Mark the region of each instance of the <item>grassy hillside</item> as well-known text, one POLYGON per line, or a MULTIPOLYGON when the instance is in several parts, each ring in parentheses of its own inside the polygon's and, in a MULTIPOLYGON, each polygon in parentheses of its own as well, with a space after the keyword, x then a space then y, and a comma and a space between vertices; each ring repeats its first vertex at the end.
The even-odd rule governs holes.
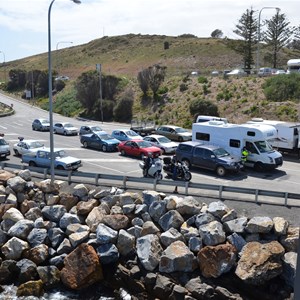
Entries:
MULTIPOLYGON (((242 58, 226 46, 224 39, 199 38, 187 35, 178 37, 151 35, 126 35, 113 37, 104 37, 83 45, 52 51, 52 66, 59 74, 68 75, 71 79, 69 85, 83 72, 90 70, 95 70, 96 63, 102 63, 102 72, 107 75, 124 76, 130 79, 135 91, 134 115, 138 117, 151 117, 158 123, 171 123, 189 127, 193 121, 188 108, 191 101, 199 98, 211 101, 218 105, 220 115, 228 118, 234 122, 242 122, 252 117, 260 117, 274 119, 291 120, 298 117, 300 109, 299 104, 290 102, 278 103, 272 103, 266 100, 261 87, 265 79, 255 77, 225 79, 221 76, 217 77, 210 77, 211 71, 218 70, 233 69, 242 65, 242 58), (168 92, 162 96, 161 101, 141 101, 141 92, 137 84, 136 79, 138 72, 155 64, 167 67, 166 79, 163 85, 168 92), (197 81, 197 76, 186 76, 197 70, 201 76, 207 76, 208 82, 205 87, 197 81), (186 89, 182 93, 179 87, 184 82, 186 89)), ((6 63, 6 70, 15 68, 29 70, 35 69, 48 70, 47 60, 48 53, 41 54, 6 63)), ((292 57, 290 53, 283 51, 279 56, 279 64, 285 67, 287 60, 292 57)), ((262 47, 260 56, 263 60, 267 54, 262 47)), ((0 79, 3 74, 3 68, 0 66, 0 79)))

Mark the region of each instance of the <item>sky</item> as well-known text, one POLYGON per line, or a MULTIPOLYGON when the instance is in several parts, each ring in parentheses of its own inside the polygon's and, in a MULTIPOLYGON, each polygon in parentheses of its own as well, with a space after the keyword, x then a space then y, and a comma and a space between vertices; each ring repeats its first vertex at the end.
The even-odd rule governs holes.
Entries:
POLYGON ((129 34, 152 34, 172 36, 177 36, 183 34, 192 34, 198 37, 210 37, 212 32, 216 29, 220 29, 224 35, 230 38, 237 38, 233 31, 242 15, 249 9, 255 10, 260 17, 261 25, 265 19, 270 19, 276 12, 275 6, 280 8, 280 13, 284 13, 291 26, 300 26, 299 7, 299 0, 251 0, 209 0, 81 0, 81 4, 77 5, 71 0, 54 0, 53 4, 50 0, 0 0, 0 63, 7 62, 46 52, 48 51, 48 14, 51 2, 50 22, 51 49, 55 50, 87 43, 105 36, 113 36, 129 34))

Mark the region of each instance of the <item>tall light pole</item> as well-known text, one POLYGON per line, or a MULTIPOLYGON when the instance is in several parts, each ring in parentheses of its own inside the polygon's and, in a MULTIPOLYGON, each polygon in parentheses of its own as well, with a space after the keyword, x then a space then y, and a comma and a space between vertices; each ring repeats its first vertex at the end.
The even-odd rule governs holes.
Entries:
POLYGON ((0 51, 1 54, 2 52, 3 58, 3 64, 4 72, 3 70, 4 74, 4 82, 6 82, 6 76, 5 61, 5 53, 2 51, 0 51))
POLYGON ((61 41, 56 44, 57 59, 57 67, 59 70, 59 61, 58 56, 59 58, 58 52, 58 48, 59 44, 64 44, 62 43, 69 44, 73 44, 73 42, 71 41, 61 41))
MULTIPOLYGON (((48 13, 48 83, 49 105, 49 112, 50 134, 50 164, 51 184, 55 183, 54 182, 55 177, 54 166, 54 159, 55 161, 54 152, 54 145, 53 124, 53 109, 52 88, 52 72, 51 51, 51 10, 52 6, 55 1, 56 0, 52 0, 49 6, 48 13)), ((79 0, 70 0, 77 4, 79 4, 82 2, 79 0)))
POLYGON ((263 7, 259 12, 258 24, 257 33, 257 47, 256 68, 257 72, 260 66, 260 59, 259 55, 260 49, 260 26, 261 14, 264 9, 276 9, 278 13, 280 10, 280 8, 276 7, 263 7))

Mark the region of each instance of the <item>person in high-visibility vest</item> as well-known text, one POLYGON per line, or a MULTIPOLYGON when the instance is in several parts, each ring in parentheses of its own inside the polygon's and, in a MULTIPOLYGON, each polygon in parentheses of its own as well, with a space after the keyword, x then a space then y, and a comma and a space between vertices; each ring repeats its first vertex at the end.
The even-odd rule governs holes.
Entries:
POLYGON ((243 164, 243 169, 245 169, 245 163, 247 160, 247 158, 249 154, 249 152, 246 148, 245 146, 244 148, 243 146, 241 159, 243 164))

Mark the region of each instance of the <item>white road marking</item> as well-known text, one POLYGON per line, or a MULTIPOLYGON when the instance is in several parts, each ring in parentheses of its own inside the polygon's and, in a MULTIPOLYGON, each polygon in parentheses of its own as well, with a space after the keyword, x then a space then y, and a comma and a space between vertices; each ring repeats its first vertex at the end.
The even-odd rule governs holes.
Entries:
POLYGON ((99 158, 94 159, 86 158, 88 159, 82 158, 81 159, 82 161, 89 162, 129 162, 133 163, 133 161, 129 159, 121 159, 123 158, 117 159, 111 159, 103 158, 97 159, 99 158))

